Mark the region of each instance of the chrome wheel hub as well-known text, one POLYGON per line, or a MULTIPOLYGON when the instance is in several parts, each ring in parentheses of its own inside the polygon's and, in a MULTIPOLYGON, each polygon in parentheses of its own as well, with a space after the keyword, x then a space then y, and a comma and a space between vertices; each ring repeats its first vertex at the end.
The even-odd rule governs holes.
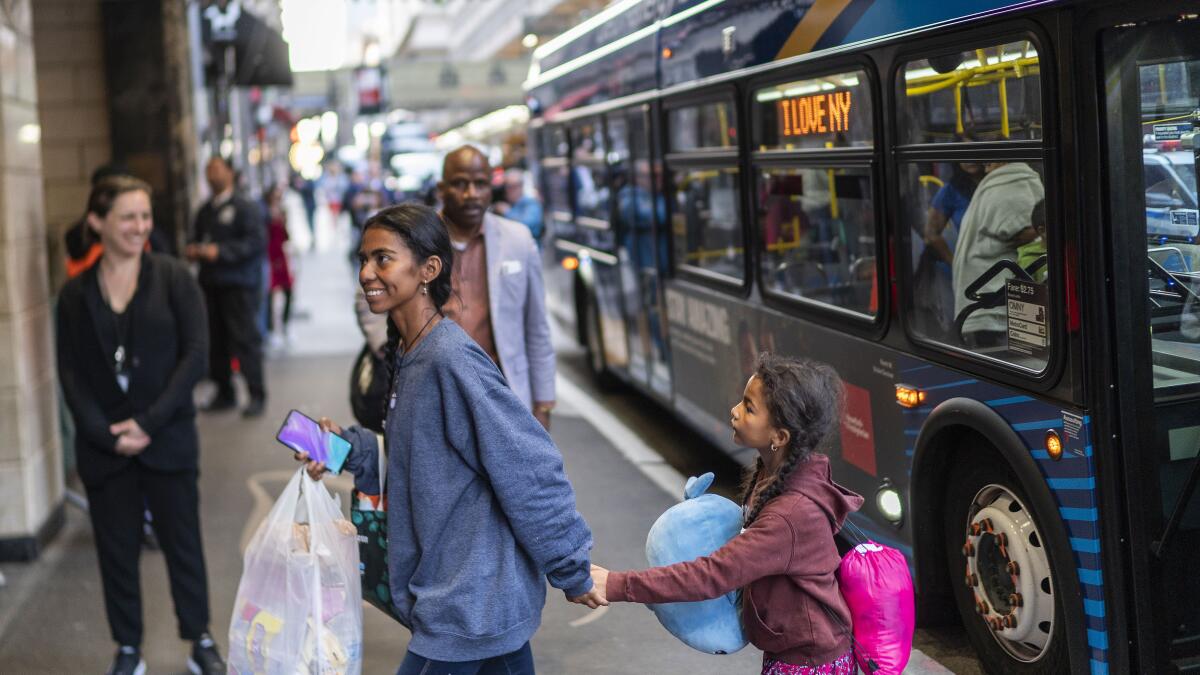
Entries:
POLYGON ((1051 644, 1054 628, 1054 585, 1044 541, 1030 512, 1007 487, 993 484, 982 487, 971 504, 963 550, 966 563, 965 583, 973 594, 977 612, 1001 647, 1015 659, 1025 663, 1035 662, 1045 654, 1051 644))

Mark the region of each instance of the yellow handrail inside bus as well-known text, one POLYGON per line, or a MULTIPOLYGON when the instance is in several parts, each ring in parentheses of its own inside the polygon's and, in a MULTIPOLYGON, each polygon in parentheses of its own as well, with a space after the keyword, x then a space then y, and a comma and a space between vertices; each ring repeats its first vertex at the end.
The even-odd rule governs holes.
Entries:
POLYGON ((1014 76, 1019 77, 1038 73, 1039 57, 1033 57, 1024 57, 1009 61, 983 65, 972 68, 958 70, 945 74, 926 75, 906 81, 906 94, 911 97, 924 95, 947 89, 964 82, 967 86, 979 86, 1014 76))
POLYGON ((920 184, 925 185, 932 184, 939 188, 944 186, 944 182, 936 176, 932 175, 923 175, 919 177, 920 184))

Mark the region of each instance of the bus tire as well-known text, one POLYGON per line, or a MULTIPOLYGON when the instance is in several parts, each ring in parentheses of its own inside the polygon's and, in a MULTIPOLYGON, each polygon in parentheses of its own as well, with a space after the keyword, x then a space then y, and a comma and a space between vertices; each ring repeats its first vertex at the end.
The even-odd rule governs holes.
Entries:
POLYGON ((944 514, 945 554, 955 601, 966 632, 987 673, 1030 675, 1069 673, 1070 669, 1063 598, 1056 580, 1074 572, 1067 561, 1054 560, 1047 537, 1056 535, 1039 524, 1043 515, 1033 511, 1025 490, 1007 463, 997 454, 988 452, 957 463, 950 471, 944 514))

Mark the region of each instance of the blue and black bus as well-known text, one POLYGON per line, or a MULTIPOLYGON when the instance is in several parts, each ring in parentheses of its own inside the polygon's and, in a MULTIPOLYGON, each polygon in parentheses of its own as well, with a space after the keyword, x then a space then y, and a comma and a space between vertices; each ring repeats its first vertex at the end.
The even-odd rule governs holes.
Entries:
POLYGON ((1192 574, 1200 537, 1200 228, 1197 209, 1196 130, 1200 123, 1200 7, 1193 2, 834 0, 623 0, 536 50, 527 84, 532 160, 546 205, 551 306, 575 327, 597 377, 638 387, 740 459, 728 439, 728 406, 763 349, 813 357, 834 364, 846 384, 845 415, 831 454, 838 479, 869 498, 855 524, 908 555, 915 574, 921 623, 960 621, 988 671, 1000 673, 1167 672, 1200 668, 1200 585, 1192 574))

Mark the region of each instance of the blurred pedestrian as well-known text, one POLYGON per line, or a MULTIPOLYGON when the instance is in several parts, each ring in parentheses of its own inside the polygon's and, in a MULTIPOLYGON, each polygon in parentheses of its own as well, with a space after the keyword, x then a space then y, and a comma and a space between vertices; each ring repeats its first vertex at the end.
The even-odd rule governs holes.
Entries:
POLYGON ((204 290, 210 325, 210 376, 217 385, 217 393, 206 409, 212 411, 233 409, 237 404, 232 379, 231 358, 237 358, 251 398, 242 415, 248 417, 259 416, 264 411, 266 395, 262 360, 262 335, 255 321, 259 305, 266 237, 260 206, 235 194, 233 169, 224 158, 212 157, 206 168, 206 177, 214 194, 197 213, 192 243, 186 249, 187 259, 200 262, 199 281, 204 290))
POLYGON ((523 224, 529 229, 532 236, 540 248, 544 228, 542 204, 539 199, 525 192, 525 172, 520 169, 513 168, 506 171, 504 175, 504 200, 496 205, 495 212, 500 215, 523 224))
POLYGON ((315 236, 315 216, 317 203, 316 200, 316 189, 314 181, 310 180, 299 173, 292 173, 291 185, 292 189, 300 196, 305 212, 309 234, 315 236))
POLYGON ((108 673, 126 675, 145 672, 140 650, 143 635, 142 612, 138 568, 144 503, 154 512, 154 525, 167 564, 180 637, 194 642, 187 666, 192 673, 225 673, 225 665, 209 633, 208 591, 198 512, 198 439, 191 391, 204 374, 207 355, 207 327, 198 286, 184 265, 166 256, 144 252, 152 227, 150 186, 130 176, 101 178, 89 197, 86 221, 104 247, 99 263, 66 283, 60 296, 57 313, 57 350, 59 378, 76 427, 75 446, 79 474, 85 486, 97 549, 107 618, 118 650, 108 673))
POLYGON ((446 306, 446 314, 462 327, 501 368, 511 388, 545 428, 549 429, 550 415, 555 403, 555 359, 546 311, 540 254, 527 227, 487 211, 491 201, 491 168, 487 157, 477 148, 464 146, 447 154, 444 162, 442 180, 438 185, 443 218, 448 228, 454 250, 453 296, 446 306))
POLYGON ((287 226, 287 214, 283 204, 283 187, 275 184, 268 192, 266 197, 267 237, 267 250, 270 269, 267 303, 267 328, 271 336, 272 343, 286 343, 288 339, 288 327, 291 315, 293 279, 289 264, 288 249, 289 236, 287 226), (283 301, 282 313, 277 332, 274 308, 276 294, 282 295, 283 301))
MULTIPOLYGON (((591 589, 589 556, 592 534, 576 508, 574 493, 552 439, 508 386, 493 360, 454 322, 443 318, 442 310, 452 296, 452 248, 444 225, 431 208, 411 203, 385 209, 367 221, 361 248, 360 283, 372 312, 388 316, 388 359, 392 376, 384 438, 389 468, 386 485, 381 485, 378 467, 381 449, 374 432, 357 427, 342 429, 324 417, 321 426, 349 440, 353 447, 345 465, 360 492, 378 496, 385 487, 389 503, 387 553, 391 597, 396 615, 413 633, 399 673, 501 673, 534 675, 534 664, 529 641, 539 626, 548 581, 575 602, 598 606, 591 589)), ((325 466, 313 461, 306 466, 313 479, 321 479, 325 466)))

